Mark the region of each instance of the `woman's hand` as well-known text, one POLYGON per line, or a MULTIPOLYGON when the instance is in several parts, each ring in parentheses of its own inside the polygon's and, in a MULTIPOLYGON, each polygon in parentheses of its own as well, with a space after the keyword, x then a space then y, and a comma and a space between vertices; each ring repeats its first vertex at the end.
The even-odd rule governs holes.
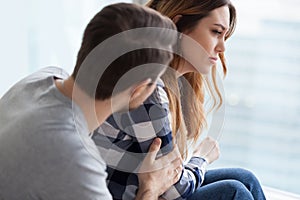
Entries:
POLYGON ((144 160, 139 172, 138 176, 139 182, 139 189, 136 198, 137 199, 149 200, 158 199, 160 195, 161 195, 180 179, 182 171, 182 162, 180 154, 178 150, 177 145, 173 150, 173 151, 166 155, 156 160, 156 157, 161 145, 161 140, 158 138, 156 138, 151 145, 148 153, 144 160))
POLYGON ((193 155, 199 157, 204 158, 208 163, 209 164, 218 159, 220 154, 219 145, 217 141, 210 137, 206 137, 195 149, 193 155))

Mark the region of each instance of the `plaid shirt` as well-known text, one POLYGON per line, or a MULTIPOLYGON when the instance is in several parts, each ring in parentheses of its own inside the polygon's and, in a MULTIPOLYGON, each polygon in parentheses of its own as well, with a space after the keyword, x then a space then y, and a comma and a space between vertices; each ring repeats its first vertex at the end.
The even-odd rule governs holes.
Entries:
MULTIPOLYGON (((107 182, 108 187, 114 199, 120 200, 134 199, 138 188, 138 179, 137 174, 139 167, 149 148, 154 138, 159 137, 162 141, 159 156, 165 155, 173 149, 172 136, 168 98, 164 88, 163 82, 160 80, 155 91, 139 108, 126 113, 122 113, 114 114, 107 119, 107 121, 94 131, 93 138, 103 158, 106 162, 108 175, 107 182)), ((180 180, 161 196, 167 199, 184 199, 191 195, 196 189, 200 187, 204 179, 206 161, 198 157, 192 157, 184 166, 180 180)))

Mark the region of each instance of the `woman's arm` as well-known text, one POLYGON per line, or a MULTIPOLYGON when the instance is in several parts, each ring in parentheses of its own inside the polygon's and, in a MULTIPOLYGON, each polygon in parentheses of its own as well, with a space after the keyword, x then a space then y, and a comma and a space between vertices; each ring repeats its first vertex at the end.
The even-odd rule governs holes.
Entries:
MULTIPOLYGON (((172 131, 170 119, 169 103, 167 95, 162 86, 158 86, 153 94, 145 101, 143 105, 138 108, 127 113, 117 114, 109 118, 97 131, 93 138, 96 144, 99 145, 99 150, 108 164, 108 187, 113 190, 113 195, 120 198, 127 195, 131 197, 135 195, 134 184, 137 188, 139 184, 137 179, 134 175, 138 175, 134 169, 138 166, 141 159, 143 159, 143 155, 147 153, 152 142, 157 137, 161 139, 161 147, 158 153, 158 158, 171 152, 173 148, 173 144, 172 131)), ((185 165, 183 170, 179 171, 180 179, 168 190, 162 195, 167 199, 178 199, 185 198, 192 194, 202 183, 205 171, 202 166, 206 164, 204 160, 198 157, 193 157, 187 165, 185 165)), ((165 179, 162 175, 158 180, 165 179)))
POLYGON ((218 142, 214 139, 210 137, 207 137, 194 149, 193 156, 198 157, 200 157, 206 160, 207 163, 210 164, 219 158, 220 153, 219 146, 218 142))
MULTIPOLYGON (((141 116, 145 119, 149 118, 149 121, 146 120, 139 124, 134 124, 132 130, 136 130, 134 134, 139 142, 135 146, 141 148, 143 152, 146 152, 148 148, 154 137, 159 137, 162 139, 162 143, 161 154, 164 155, 168 154, 170 151, 170 146, 173 146, 171 125, 170 120, 171 118, 169 108, 169 103, 167 95, 162 86, 158 86, 154 94, 143 105, 146 111, 147 116, 144 116, 138 113, 139 110, 136 111, 137 113, 132 112, 131 115, 133 118, 138 117, 137 121, 141 120, 141 116), (144 127, 148 127, 148 131, 137 131, 139 126, 144 127), (145 137, 145 132, 148 132, 150 138, 145 137), (153 135, 151 137, 151 131, 153 135)), ((170 188, 161 196, 166 199, 182 199, 186 198, 192 194, 198 187, 200 187, 204 179, 206 161, 198 155, 196 153, 195 157, 192 157, 182 170, 178 172, 180 175, 180 179, 170 188)), ((157 179, 162 181, 162 178, 157 179)), ((166 176, 161 176, 164 178, 166 176)))
POLYGON ((160 195, 161 195, 174 184, 179 180, 180 176, 179 172, 182 170, 180 155, 177 149, 178 148, 174 148, 172 152, 158 159, 156 157, 161 145, 161 139, 156 138, 150 147, 147 155, 143 162, 142 166, 138 175, 139 181, 139 188, 137 193, 136 200, 149 200, 158 199, 160 195))
MULTIPOLYGON (((193 153, 193 157, 190 160, 184 167, 180 181, 175 184, 174 187, 178 192, 181 196, 175 198, 179 199, 182 198, 186 198, 190 195, 196 190, 200 187, 204 180, 204 176, 206 171, 206 165, 211 163, 217 159, 218 159, 220 153, 219 148, 217 141, 210 137, 207 137, 196 147, 193 153)), ((170 190, 163 195, 164 198, 169 199, 175 199, 174 191, 170 190)))

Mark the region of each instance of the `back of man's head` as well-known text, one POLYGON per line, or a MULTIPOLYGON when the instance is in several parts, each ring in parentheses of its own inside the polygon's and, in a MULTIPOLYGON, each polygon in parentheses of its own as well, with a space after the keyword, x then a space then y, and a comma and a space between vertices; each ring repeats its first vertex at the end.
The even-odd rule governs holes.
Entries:
POLYGON ((177 40, 175 27, 172 21, 166 17, 162 16, 157 12, 148 8, 132 4, 120 3, 108 6, 104 8, 98 13, 94 17, 86 27, 80 49, 78 53, 76 65, 72 75, 77 85, 87 94, 93 98, 103 100, 111 97, 114 92, 118 93, 148 78, 155 79, 165 70, 172 57, 172 47, 177 40), (126 73, 128 78, 115 88, 118 82, 126 73), (131 71, 132 75, 128 76, 131 71))

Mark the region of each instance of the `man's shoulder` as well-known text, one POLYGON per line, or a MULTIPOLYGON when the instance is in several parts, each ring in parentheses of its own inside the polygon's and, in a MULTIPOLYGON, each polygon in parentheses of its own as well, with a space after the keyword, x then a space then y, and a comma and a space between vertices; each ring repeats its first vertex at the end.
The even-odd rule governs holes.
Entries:
POLYGON ((0 176, 3 182, 10 181, 10 184, 6 185, 0 184, 6 190, 12 192, 16 189, 25 197, 29 191, 38 195, 44 195, 45 199, 62 199, 63 196, 69 199, 75 199, 81 197, 80 199, 93 199, 100 197, 110 198, 110 194, 105 186, 106 182, 106 166, 104 162, 101 158, 92 140, 87 135, 86 137, 66 126, 56 126, 47 131, 47 128, 41 128, 36 132, 32 134, 25 134, 13 137, 14 142, 10 145, 18 148, 10 148, 6 150, 5 154, 0 153, 0 157, 6 160, 4 164, 0 167, 0 171, 7 171, 0 176), (20 170, 19 166, 22 166, 22 170, 20 170), (12 162, 16 164, 11 165, 12 162))
POLYGON ((49 67, 45 67, 40 69, 28 76, 29 77, 45 77, 54 76, 58 78, 67 78, 69 75, 65 70, 59 67, 53 66, 47 66, 49 67))

